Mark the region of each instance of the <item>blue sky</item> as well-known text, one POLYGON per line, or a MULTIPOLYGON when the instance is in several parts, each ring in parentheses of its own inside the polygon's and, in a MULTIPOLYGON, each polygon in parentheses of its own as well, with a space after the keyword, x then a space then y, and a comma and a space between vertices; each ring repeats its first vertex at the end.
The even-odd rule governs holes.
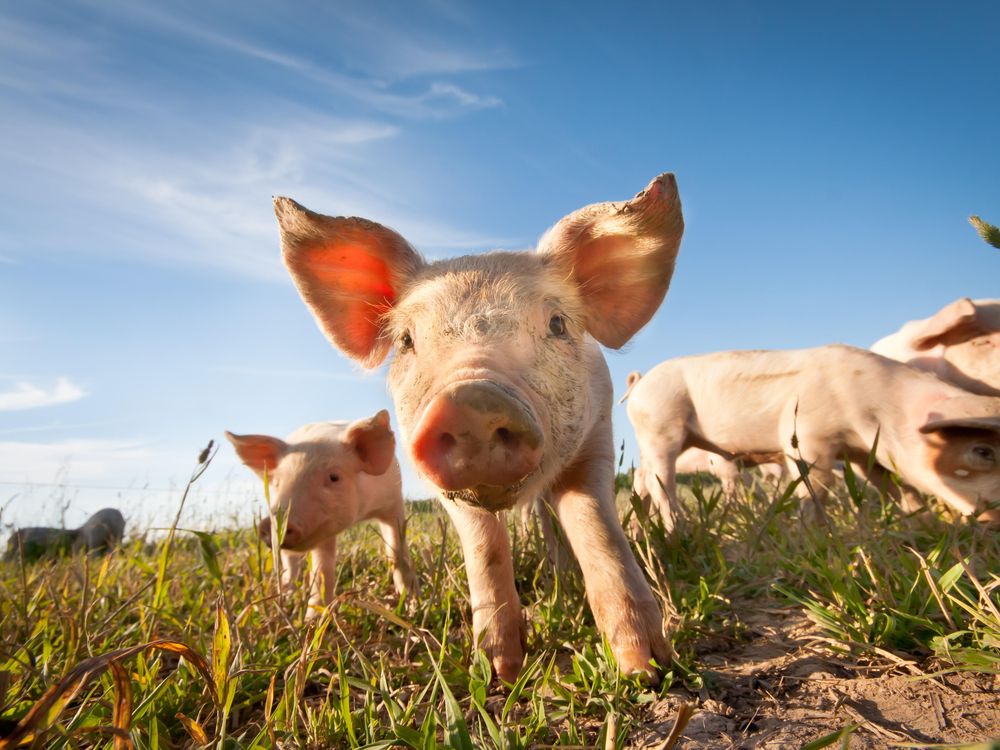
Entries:
MULTIPOLYGON (((1000 8, 994 3, 635 3, 627 10, 605 3, 354 3, 68 2, 0 5, 0 502, 2 523, 58 523, 59 504, 69 501, 68 524, 103 505, 120 504, 137 525, 166 523, 200 447, 226 430, 286 434, 303 422, 366 416, 390 405, 381 373, 363 374, 331 348, 317 330, 281 266, 270 196, 284 193, 323 213, 362 215, 392 226, 431 258, 498 248, 528 248, 553 221, 586 203, 630 197, 662 170, 677 173, 688 225, 671 291, 657 316, 624 351, 608 357, 619 392, 627 373, 682 354, 737 348, 791 348, 840 341, 863 346, 960 296, 995 297, 1000 291, 1000 254, 983 243, 965 221, 970 213, 1000 220, 1000 65, 997 60, 1000 8)), ((255 511, 260 493, 225 444, 191 502, 189 526, 255 511)), ((632 457, 634 441, 622 407, 615 407, 616 438, 632 457)), ((407 468, 406 492, 421 497, 426 489, 407 468)))

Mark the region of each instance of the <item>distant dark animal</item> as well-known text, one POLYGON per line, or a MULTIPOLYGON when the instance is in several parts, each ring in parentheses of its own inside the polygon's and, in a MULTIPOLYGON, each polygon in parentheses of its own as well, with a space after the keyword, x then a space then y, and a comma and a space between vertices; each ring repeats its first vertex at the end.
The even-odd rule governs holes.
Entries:
POLYGON ((119 543, 123 536, 125 521, 118 509, 106 508, 96 512, 78 529, 63 529, 44 527, 28 527, 16 530, 9 539, 4 561, 13 561, 21 557, 27 562, 32 562, 47 556, 58 556, 83 551, 94 553, 106 553, 119 543))

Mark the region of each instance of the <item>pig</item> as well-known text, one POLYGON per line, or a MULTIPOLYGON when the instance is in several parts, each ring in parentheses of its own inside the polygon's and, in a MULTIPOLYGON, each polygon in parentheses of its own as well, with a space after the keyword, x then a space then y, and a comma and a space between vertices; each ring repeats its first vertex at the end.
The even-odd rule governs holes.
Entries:
POLYGON ((614 449, 611 428, 612 381, 599 344, 618 349, 651 319, 666 294, 684 228, 675 177, 667 173, 652 180, 633 200, 593 204, 566 216, 543 235, 535 252, 495 252, 427 262, 394 230, 368 220, 318 215, 288 198, 275 199, 284 260, 303 299, 330 342, 360 365, 374 369, 393 351, 387 379, 406 447, 419 473, 435 486, 461 540, 469 584, 475 644, 488 655, 496 677, 514 682, 525 657, 525 630, 515 584, 509 536, 499 513, 551 491, 552 504, 582 570, 590 608, 622 671, 656 683, 658 677, 652 659, 664 666, 671 656, 660 609, 619 524, 613 503, 614 449))
POLYGON ((867 351, 839 344, 795 351, 734 351, 664 361, 633 385, 626 407, 639 444, 641 477, 636 488, 650 495, 668 529, 673 529, 679 514, 675 478, 676 459, 687 447, 699 447, 730 459, 761 463, 782 457, 792 476, 799 476, 796 458, 809 464, 808 481, 798 488, 803 497, 812 489, 820 502, 826 497, 838 459, 864 466, 878 435, 876 461, 868 479, 891 490, 887 472, 896 472, 909 487, 937 496, 961 515, 980 514, 980 520, 996 522, 1000 515, 988 506, 1000 500, 1000 398, 971 394, 930 374, 867 351))
POLYGON ((83 525, 75 531, 75 537, 73 541, 73 551, 88 551, 92 553, 104 553, 109 551, 119 544, 122 540, 125 524, 125 520, 120 511, 113 508, 104 508, 91 515, 83 525))
POLYGON ((929 318, 908 322, 897 332, 879 340, 870 349, 876 353, 934 373, 943 379, 976 394, 1000 396, 1000 299, 973 300, 962 298, 949 304, 929 318))
POLYGON ((33 562, 48 556, 60 556, 68 554, 73 550, 77 530, 46 527, 26 527, 15 530, 9 539, 3 560, 10 562, 22 559, 26 562, 33 562))
MULTIPOLYGON (((307 617, 313 619, 334 599, 337 534, 368 518, 377 521, 392 565, 394 586, 400 595, 416 591, 416 581, 405 543, 405 517, 399 464, 395 456, 395 440, 386 410, 379 411, 375 416, 350 422, 342 421, 305 424, 284 439, 257 434, 243 435, 225 433, 243 463, 263 479, 266 471, 271 501, 270 514, 287 518, 280 554, 283 569, 281 584, 286 591, 294 587, 302 572, 305 555, 312 551, 314 572, 310 582, 310 604, 307 617)), ((260 537, 271 544, 271 516, 267 516, 259 524, 260 537)))
POLYGON ((26 527, 15 531, 9 539, 4 557, 4 561, 12 561, 22 557, 26 562, 34 561, 46 556, 58 556, 78 552, 107 553, 122 540, 125 521, 119 510, 111 508, 105 508, 92 514, 83 525, 76 529, 65 529, 46 527, 26 527))

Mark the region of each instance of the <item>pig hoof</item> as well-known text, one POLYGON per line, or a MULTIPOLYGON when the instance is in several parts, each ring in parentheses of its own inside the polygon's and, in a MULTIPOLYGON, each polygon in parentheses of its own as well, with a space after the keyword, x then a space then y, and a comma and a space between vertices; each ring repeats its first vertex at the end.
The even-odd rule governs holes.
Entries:
POLYGON ((1000 509, 991 509, 980 513, 977 517, 977 521, 982 524, 991 529, 1000 529, 1000 509))
POLYGON ((637 678, 642 684, 653 687, 660 684, 660 675, 653 666, 648 651, 630 649, 617 656, 621 673, 627 676, 637 678))
POLYGON ((514 683, 520 674, 523 661, 523 658, 519 657, 498 656, 492 659, 492 665, 495 676, 507 683, 514 683))

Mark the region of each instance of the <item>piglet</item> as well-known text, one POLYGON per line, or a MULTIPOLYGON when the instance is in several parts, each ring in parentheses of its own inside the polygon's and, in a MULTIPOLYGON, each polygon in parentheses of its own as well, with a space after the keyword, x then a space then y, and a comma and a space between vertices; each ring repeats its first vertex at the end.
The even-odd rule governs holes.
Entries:
POLYGON ((877 341, 870 349, 874 352, 936 374, 943 379, 973 393, 1000 396, 1000 299, 973 300, 961 298, 943 308, 929 318, 908 322, 898 331, 877 341))
MULTIPOLYGON (((962 515, 980 514, 980 520, 996 522, 1000 514, 989 506, 1000 501, 1000 398, 974 395, 937 377, 864 350, 840 344, 811 349, 790 351, 733 351, 668 360, 635 381, 628 399, 628 415, 634 427, 641 456, 636 491, 650 494, 668 529, 672 529, 679 514, 675 477, 677 457, 687 448, 698 447, 729 459, 754 464, 783 459, 792 476, 799 476, 797 459, 809 464, 808 479, 818 501, 826 497, 836 461, 845 459, 862 468, 877 440, 876 462, 868 479, 897 494, 886 472, 897 472, 907 486, 938 497, 962 515)), ((803 483, 798 489, 805 498, 809 490, 803 483)))
POLYGON ((377 367, 393 352, 387 379, 406 446, 419 472, 433 484, 461 539, 469 582, 474 636, 501 678, 514 682, 525 658, 525 635, 507 531, 497 512, 551 493, 552 504, 583 572, 590 607, 622 670, 657 680, 651 658, 665 666, 670 656, 660 609, 619 525, 613 501, 614 451, 611 429, 612 382, 599 345, 621 348, 653 316, 667 291, 684 226, 674 176, 664 173, 630 201, 594 204, 567 215, 542 237, 536 252, 495 252, 427 262, 394 230, 362 218, 333 218, 312 212, 286 197, 275 199, 284 259, 304 300, 331 343, 364 367, 377 367))
POLYGON ((281 545, 282 587, 291 588, 301 574, 305 555, 312 551, 314 572, 311 581, 309 618, 315 617, 334 597, 337 535, 355 524, 372 518, 377 521, 393 566, 393 582, 400 595, 416 590, 415 578, 405 543, 405 519, 399 464, 395 457, 395 440, 389 424, 389 414, 384 409, 372 417, 351 422, 325 422, 303 425, 284 440, 264 435, 226 435, 244 464, 262 478, 267 473, 271 501, 270 516, 262 519, 258 532, 268 544, 271 540, 271 517, 284 517, 287 521, 281 545))

